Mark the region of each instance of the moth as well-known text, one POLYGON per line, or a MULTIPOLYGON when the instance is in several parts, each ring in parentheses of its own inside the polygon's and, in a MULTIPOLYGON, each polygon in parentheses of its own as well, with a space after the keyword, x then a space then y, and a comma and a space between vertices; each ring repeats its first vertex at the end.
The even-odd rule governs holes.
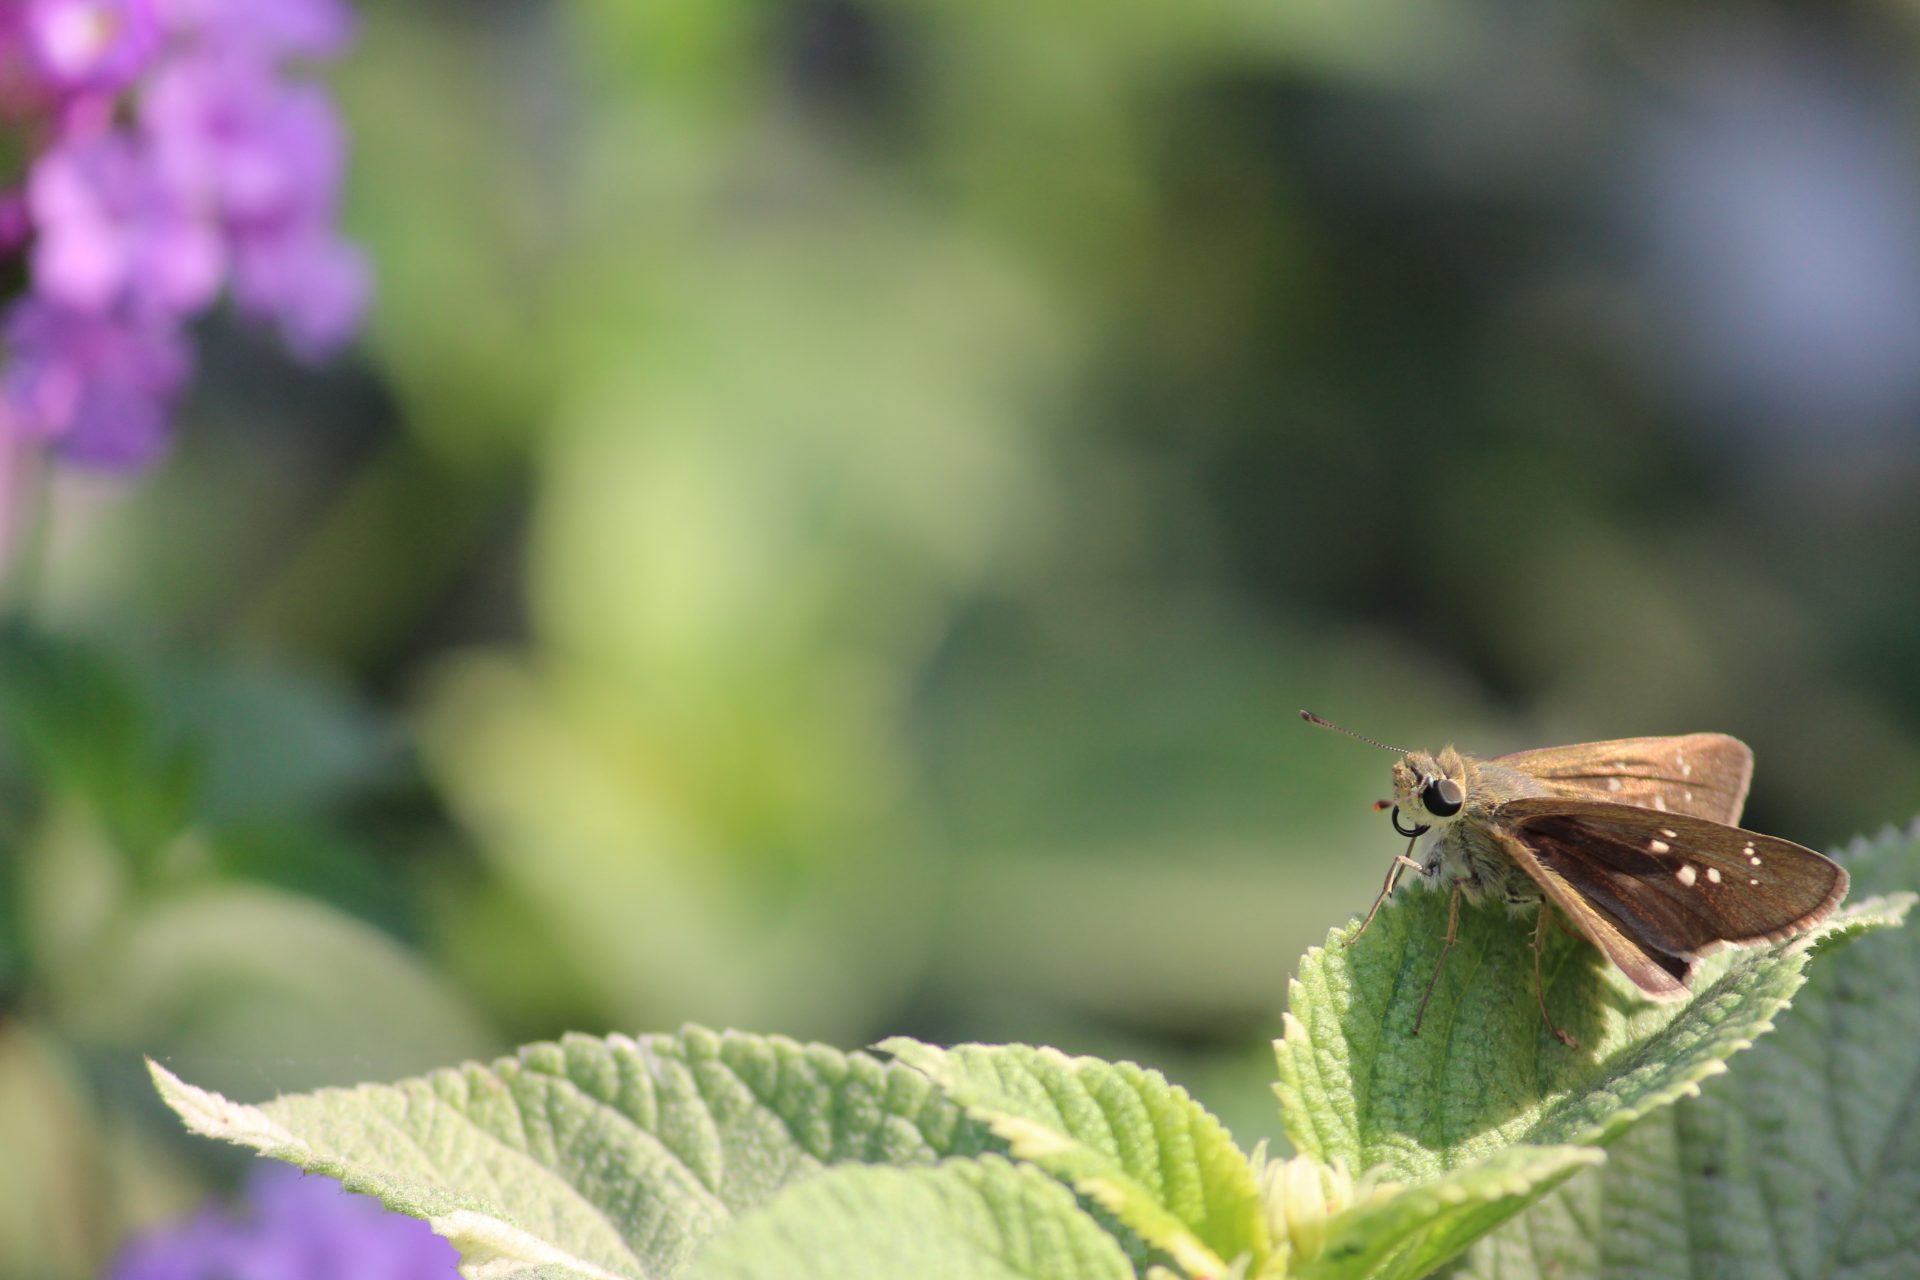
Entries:
POLYGON ((1392 748, 1302 710, 1303 719, 1401 755, 1392 768, 1393 799, 1376 803, 1410 844, 1390 865, 1381 890, 1349 945, 1362 935, 1407 870, 1451 891, 1446 941, 1415 1020, 1416 1035, 1457 930, 1460 902, 1494 899, 1516 910, 1537 910, 1533 947, 1537 1002, 1549 1030, 1570 1048, 1578 1045, 1547 1013, 1540 967, 1550 916, 1560 913, 1650 998, 1685 999, 1699 959, 1722 947, 1758 945, 1787 939, 1831 915, 1848 891, 1848 873, 1831 859, 1798 844, 1737 827, 1752 776, 1753 752, 1737 738, 1715 733, 1625 739, 1522 751, 1480 760, 1448 746, 1432 753, 1392 748))

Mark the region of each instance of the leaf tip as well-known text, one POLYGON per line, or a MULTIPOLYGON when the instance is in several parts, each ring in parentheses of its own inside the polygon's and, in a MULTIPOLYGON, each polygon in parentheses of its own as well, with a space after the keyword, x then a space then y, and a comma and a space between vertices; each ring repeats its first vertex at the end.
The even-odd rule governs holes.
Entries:
POLYGON ((306 1145, 256 1107, 235 1102, 218 1093, 189 1084, 152 1059, 147 1057, 146 1064, 157 1091, 168 1107, 176 1113, 188 1129, 203 1136, 250 1147, 271 1154, 304 1151, 306 1145))

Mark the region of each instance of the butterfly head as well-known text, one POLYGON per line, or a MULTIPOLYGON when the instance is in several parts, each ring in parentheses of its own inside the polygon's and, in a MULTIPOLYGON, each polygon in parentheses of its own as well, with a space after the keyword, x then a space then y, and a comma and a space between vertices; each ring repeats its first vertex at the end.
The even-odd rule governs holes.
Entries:
POLYGON ((1468 790, 1468 763, 1451 745, 1438 753, 1408 752, 1393 767, 1394 803, 1405 817, 1418 825, 1443 826, 1457 819, 1465 809, 1468 790))
POLYGON ((1454 821, 1465 811, 1469 786, 1469 762, 1451 745, 1436 753, 1406 751, 1346 729, 1304 709, 1299 713, 1304 720, 1400 755, 1402 759, 1393 766, 1394 800, 1377 802, 1376 810, 1392 809, 1394 827, 1403 835, 1416 836, 1454 821), (1403 816, 1415 826, 1403 826, 1403 816))

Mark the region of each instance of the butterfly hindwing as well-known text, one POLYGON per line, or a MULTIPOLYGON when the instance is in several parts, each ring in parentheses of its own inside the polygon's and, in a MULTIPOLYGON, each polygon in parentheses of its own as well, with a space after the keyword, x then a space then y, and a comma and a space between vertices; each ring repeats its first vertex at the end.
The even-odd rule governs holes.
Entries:
POLYGON ((1625 922, 1605 911, 1555 869, 1543 864, 1519 837, 1495 825, 1491 831, 1512 858, 1541 887, 1548 901, 1561 910, 1573 924, 1649 997, 1662 1000, 1681 999, 1688 994, 1692 970, 1698 958, 1689 954, 1669 954, 1638 940, 1625 922))
MULTIPOLYGON (((1593 910, 1657 967, 1662 958, 1689 959, 1723 945, 1748 945, 1784 939, 1827 916, 1847 891, 1847 873, 1825 856, 1793 843, 1698 818, 1597 801, 1548 797, 1514 800, 1495 809, 1492 825, 1516 860, 1564 910, 1569 894, 1593 910)), ((1649 994, 1663 994, 1651 986, 1575 910, 1568 913, 1649 994)))
POLYGON ((1703 818, 1730 825, 1738 822, 1753 772, 1753 752, 1736 738, 1716 732, 1676 736, 1635 738, 1529 750, 1496 757, 1492 762, 1542 781, 1561 794, 1703 818))

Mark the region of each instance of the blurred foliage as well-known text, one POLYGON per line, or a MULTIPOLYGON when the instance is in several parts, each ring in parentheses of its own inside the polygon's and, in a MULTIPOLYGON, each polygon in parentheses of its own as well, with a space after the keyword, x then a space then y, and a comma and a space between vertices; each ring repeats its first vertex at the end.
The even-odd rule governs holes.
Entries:
MULTIPOLYGON (((1818 845, 1911 813, 1920 752, 1920 524, 1911 519, 1920 393, 1880 369, 1920 365, 1902 312, 1856 341, 1814 302, 1853 244, 1901 305, 1915 246, 1911 19, 1867 4, 1812 17, 1756 4, 1187 3, 372 0, 339 86, 355 140, 352 223, 377 260, 380 307, 361 362, 330 373, 295 368, 240 334, 216 333, 174 458, 130 492, 67 476, 53 490, 51 559, 0 672, 6 991, 0 1104, 94 1118, 37 1130, 71 1144, 32 1183, 57 1199, 60 1169, 165 1165, 121 1089, 144 1051, 240 1096, 384 1075, 570 1029, 637 1031, 696 1019, 858 1044, 885 1034, 1040 1041, 1161 1064, 1184 1082, 1246 1081, 1245 1102, 1209 1089, 1245 1142, 1277 1128, 1258 1084, 1285 977, 1308 942, 1368 900, 1395 845, 1366 808, 1386 783, 1386 759, 1291 719, 1303 705, 1400 744, 1496 750, 1637 733, 1729 730, 1757 748, 1752 824, 1818 845), (1693 210, 1743 291, 1715 290, 1678 210, 1693 210), (1888 145, 1857 152, 1791 126, 1823 111, 1888 145), (1834 398, 1879 376, 1880 401, 1834 398), (1667 169, 1646 158, 1699 136, 1667 169)), ((134 1171, 98 1222, 35 1245, 61 1275, 159 1206, 134 1171)))
POLYGON ((338 1084, 488 1049, 492 1041, 474 1010, 393 936, 412 927, 395 874, 370 857, 368 824, 353 817, 351 802, 398 769, 393 735, 341 693, 289 672, 149 650, 137 658, 15 626, 0 632, 0 791, 5 793, 8 854, 0 873, 0 1114, 9 1137, 4 1216, 0 1216, 0 1275, 94 1275, 127 1223, 192 1205, 192 1184, 141 1079, 141 1055, 196 1065, 247 1092, 338 1084))

